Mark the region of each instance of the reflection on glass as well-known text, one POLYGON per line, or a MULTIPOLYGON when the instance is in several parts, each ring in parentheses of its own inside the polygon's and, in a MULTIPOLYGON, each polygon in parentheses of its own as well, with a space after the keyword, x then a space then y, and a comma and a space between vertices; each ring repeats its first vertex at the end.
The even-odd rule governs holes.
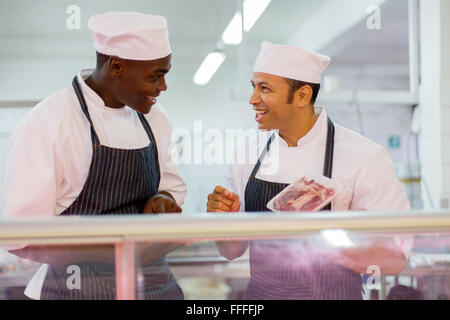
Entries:
MULTIPOLYGON (((447 300, 450 293, 450 235, 446 233, 397 234, 391 233, 378 234, 349 232, 342 230, 353 245, 337 244, 343 237, 335 237, 337 242, 330 241, 332 237, 319 233, 287 238, 249 238, 237 240, 222 240, 202 238, 191 239, 186 247, 183 241, 169 241, 163 242, 141 241, 135 243, 135 299, 181 299, 192 300, 215 299, 219 300, 240 299, 319 299, 414 300, 447 300), (228 251, 231 261, 222 256, 218 248, 225 243, 242 251, 228 251), (414 237, 414 246, 406 251, 399 239, 406 239, 414 237), (406 264, 401 265, 402 256, 408 258, 406 264), (241 247, 243 242, 249 247, 241 247), (352 259, 357 256, 364 259, 352 259)), ((22 257, 1 250, 0 255, 0 298, 7 300, 32 298, 57 300, 62 299, 116 299, 117 284, 113 245, 71 245, 33 246, 35 250, 22 251, 22 257)))

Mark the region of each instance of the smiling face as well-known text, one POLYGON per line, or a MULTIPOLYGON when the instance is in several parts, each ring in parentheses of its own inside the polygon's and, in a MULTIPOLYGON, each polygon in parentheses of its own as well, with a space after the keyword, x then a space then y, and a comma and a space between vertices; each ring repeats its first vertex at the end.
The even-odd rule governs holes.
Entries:
POLYGON ((253 93, 249 101, 256 113, 255 119, 258 123, 259 130, 270 130, 277 129, 281 130, 291 122, 296 111, 295 109, 296 98, 292 103, 288 103, 289 89, 289 85, 285 79, 281 77, 265 73, 255 72, 253 74, 251 82, 254 89, 253 93))
POLYGON ((115 78, 114 85, 114 93, 115 99, 122 105, 126 105, 138 112, 142 114, 146 114, 150 112, 151 108, 156 102, 161 91, 166 91, 167 87, 166 83, 165 76, 169 71, 171 67, 171 55, 164 58, 148 61, 134 61, 115 58, 112 58, 110 62, 110 75, 115 78))

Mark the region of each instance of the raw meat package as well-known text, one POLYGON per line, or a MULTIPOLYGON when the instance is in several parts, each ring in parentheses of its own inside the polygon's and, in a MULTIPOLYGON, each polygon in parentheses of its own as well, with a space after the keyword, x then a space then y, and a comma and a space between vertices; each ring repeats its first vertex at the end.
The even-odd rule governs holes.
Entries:
POLYGON ((331 201, 338 193, 342 191, 342 185, 338 184, 327 177, 322 176, 318 177, 303 177, 298 181, 290 185, 268 202, 267 207, 271 210, 277 212, 287 212, 310 211, 317 211, 321 209, 331 202, 331 201))

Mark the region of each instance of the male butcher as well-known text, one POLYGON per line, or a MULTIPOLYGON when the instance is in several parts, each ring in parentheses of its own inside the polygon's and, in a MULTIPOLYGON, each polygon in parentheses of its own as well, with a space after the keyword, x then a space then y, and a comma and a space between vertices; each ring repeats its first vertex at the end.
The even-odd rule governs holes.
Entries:
MULTIPOLYGON (((248 143, 239 151, 249 155, 258 154, 259 160, 240 165, 231 165, 226 177, 227 188, 218 185, 208 197, 207 208, 208 212, 268 212, 267 203, 290 184, 306 176, 324 176, 343 186, 343 190, 325 210, 341 211, 350 210, 396 211, 409 210, 410 206, 402 185, 395 175, 393 164, 388 153, 383 147, 352 131, 333 123, 324 108, 314 106, 320 87, 321 75, 330 62, 331 58, 296 47, 263 42, 255 64, 252 79, 253 93, 249 101, 256 114, 255 119, 260 130, 277 130, 264 144, 248 143), (273 161, 278 161, 277 170, 264 170, 262 163, 269 167, 273 161)), ((321 254, 315 251, 315 246, 305 240, 217 242, 218 249, 223 256, 231 260, 241 256, 249 247, 251 277, 245 295, 245 299, 362 299, 362 285, 361 274, 368 273, 368 266, 377 265, 382 274, 396 274, 404 268, 410 246, 407 238, 391 237, 379 237, 376 241, 359 242, 357 246, 321 254)))

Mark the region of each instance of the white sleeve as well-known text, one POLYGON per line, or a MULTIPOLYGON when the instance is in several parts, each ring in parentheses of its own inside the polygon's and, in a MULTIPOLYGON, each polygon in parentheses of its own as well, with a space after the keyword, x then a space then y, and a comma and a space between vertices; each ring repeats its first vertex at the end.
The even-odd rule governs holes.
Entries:
POLYGON ((223 177, 225 182, 224 187, 230 191, 237 194, 239 196, 240 208, 240 212, 245 212, 245 190, 243 190, 242 181, 242 173, 239 172, 242 171, 242 166, 232 165, 228 165, 226 172, 223 177))
POLYGON ((56 176, 57 167, 59 167, 56 148, 52 138, 47 129, 40 125, 29 121, 20 124, 10 138, 8 148, 5 170, 3 206, 3 217, 8 218, 46 216, 52 216, 55 214, 56 202, 56 190, 58 178, 56 176))
MULTIPOLYGON (((410 210, 410 205, 404 189, 398 178, 396 177, 393 163, 388 153, 385 149, 381 149, 368 159, 365 165, 360 171, 355 182, 353 199, 351 206, 351 210, 386 211, 403 211, 410 210)), ((401 247, 406 257, 409 257, 413 244, 413 237, 410 235, 396 235, 392 238, 398 246, 401 247)))
POLYGON ((410 209, 410 205, 404 189, 398 178, 396 177, 393 163, 385 149, 381 149, 375 153, 366 161, 365 165, 361 168, 356 178, 354 188, 354 192, 351 206, 351 210, 386 211, 402 211, 410 209))
POLYGON ((174 162, 169 152, 170 148, 167 148, 166 152, 159 158, 164 159, 164 165, 160 165, 161 173, 161 179, 159 187, 159 190, 169 192, 175 199, 178 205, 181 206, 184 202, 187 192, 187 187, 185 182, 180 175, 177 166, 174 162))
POLYGON ((162 109, 160 121, 158 125, 159 132, 154 132, 156 137, 158 137, 157 146, 161 178, 160 180, 159 191, 165 191, 170 193, 174 198, 179 206, 183 205, 187 192, 187 187, 185 182, 179 173, 178 167, 176 163, 176 159, 173 158, 176 146, 171 142, 172 127, 166 115, 162 109))
MULTIPOLYGON (((237 145, 234 154, 233 162, 227 166, 227 170, 223 177, 225 181, 224 187, 239 196, 240 206, 240 211, 245 212, 245 191, 249 178, 261 151, 259 150, 258 146, 259 140, 252 140, 248 139, 245 139, 244 142, 237 145), (243 159, 240 158, 244 155, 243 159)), ((264 140, 263 147, 267 144, 264 140)))

